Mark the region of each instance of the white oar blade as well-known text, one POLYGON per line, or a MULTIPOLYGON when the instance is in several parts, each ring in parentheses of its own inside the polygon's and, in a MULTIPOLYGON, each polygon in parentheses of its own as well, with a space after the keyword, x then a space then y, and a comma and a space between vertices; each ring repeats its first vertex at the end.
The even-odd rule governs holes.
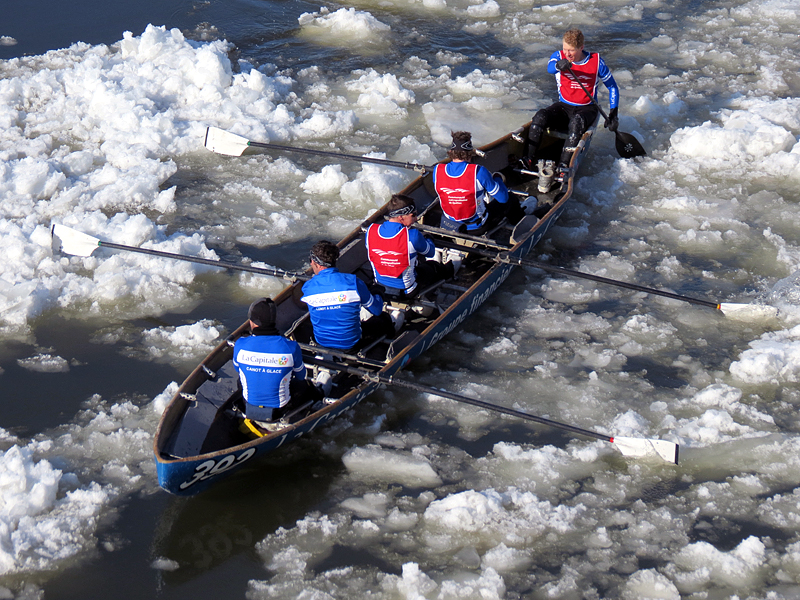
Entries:
POLYGON ((767 305, 728 303, 721 303, 718 308, 725 316, 735 320, 749 321, 776 318, 778 314, 778 309, 772 306, 767 305))
POLYGON ((61 251, 67 254, 78 256, 87 257, 91 255, 94 250, 98 248, 100 244, 100 240, 89 235, 69 228, 59 224, 54 224, 51 229, 51 235, 58 241, 61 251))
POLYGON ((679 446, 677 444, 661 440, 622 437, 613 437, 612 442, 624 456, 639 457, 658 457, 673 464, 678 464, 679 446))
POLYGON ((248 140, 243 137, 223 130, 215 127, 208 127, 206 132, 205 145, 206 148, 216 153, 233 156, 240 156, 248 146, 248 140))

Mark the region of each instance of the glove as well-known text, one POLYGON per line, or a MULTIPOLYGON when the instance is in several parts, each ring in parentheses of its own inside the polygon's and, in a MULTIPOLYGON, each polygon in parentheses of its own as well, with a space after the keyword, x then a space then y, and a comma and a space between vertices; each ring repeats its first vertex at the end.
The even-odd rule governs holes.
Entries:
POLYGON ((604 122, 605 127, 611 131, 616 132, 618 128, 619 123, 618 114, 618 107, 611 110, 604 122))
POLYGON ((556 68, 560 71, 566 71, 571 65, 570 61, 566 60, 568 59, 559 59, 556 63, 556 68))

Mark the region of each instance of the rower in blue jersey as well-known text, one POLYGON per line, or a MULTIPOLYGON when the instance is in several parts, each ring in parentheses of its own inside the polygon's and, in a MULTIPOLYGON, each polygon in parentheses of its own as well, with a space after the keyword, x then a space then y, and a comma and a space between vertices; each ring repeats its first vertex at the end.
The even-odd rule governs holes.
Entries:
POLYGON ((335 349, 350 350, 357 346, 362 338, 371 339, 384 335, 393 335, 395 327, 389 314, 383 312, 383 301, 381 297, 370 292, 365 282, 353 274, 341 273, 336 267, 336 262, 339 256, 339 249, 335 244, 323 240, 313 245, 310 255, 310 261, 314 276, 303 285, 303 297, 300 299, 308 305, 315 341, 322 346, 335 349), (362 323, 360 316, 362 307, 372 316, 362 323))
POLYGON ((441 225, 445 229, 458 230, 474 235, 481 235, 504 217, 508 208, 509 196, 508 190, 500 174, 492 175, 485 167, 469 162, 475 155, 470 133, 463 131, 452 133, 452 144, 447 154, 450 162, 437 165, 433 174, 434 186, 439 197, 443 214, 441 225), (486 197, 491 196, 492 201, 486 197))
POLYGON ((306 370, 298 343, 280 335, 276 327, 276 306, 270 298, 261 298, 250 305, 248 315, 252 335, 238 338, 234 344, 233 363, 238 371, 242 394, 245 401, 245 413, 247 418, 254 421, 271 422, 278 419, 294 406, 300 404, 308 392, 321 397, 306 381, 306 370))
MULTIPOLYGON (((556 103, 539 110, 534 116, 528 133, 529 143, 528 155, 522 159, 523 167, 533 171, 533 161, 546 128, 567 129, 568 137, 563 147, 557 169, 560 181, 567 170, 573 153, 586 130, 594 123, 598 113, 596 102, 599 82, 603 82, 609 92, 610 111, 604 125, 614 133, 618 127, 619 88, 604 60, 597 53, 584 51, 585 38, 580 29, 571 29, 564 34, 562 41, 562 50, 553 52, 548 61, 547 72, 556 76, 559 99, 556 103)), ((549 190, 540 186, 540 191, 545 192, 549 190)))
POLYGON ((435 281, 453 278, 461 263, 460 254, 456 251, 447 254, 448 261, 443 264, 426 258, 433 258, 436 254, 436 246, 417 229, 410 227, 416 220, 416 210, 413 199, 401 194, 394 194, 387 204, 388 211, 384 223, 373 223, 367 231, 365 238, 368 258, 373 268, 376 281, 390 292, 411 297, 435 281))

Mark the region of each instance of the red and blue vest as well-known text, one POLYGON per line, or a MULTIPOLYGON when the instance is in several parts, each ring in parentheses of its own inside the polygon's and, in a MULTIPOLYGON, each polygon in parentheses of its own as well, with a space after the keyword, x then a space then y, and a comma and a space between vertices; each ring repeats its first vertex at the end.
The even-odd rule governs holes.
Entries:
POLYGON ((381 225, 376 223, 371 225, 367 232, 366 240, 368 253, 368 258, 377 274, 389 277, 400 278, 410 265, 408 228, 402 227, 394 236, 387 238, 383 237, 378 230, 381 225))
MULTIPOLYGON (((599 70, 600 58, 598 53, 590 53, 583 63, 572 63, 571 69, 589 93, 594 98, 597 92, 597 86, 599 82, 598 72, 599 70)), ((578 83, 572 77, 568 71, 560 71, 556 75, 559 94, 562 100, 573 105, 588 105, 593 103, 578 83)), ((559 51, 559 56, 566 59, 563 52, 559 51)))
POLYGON ((463 221, 473 218, 478 212, 476 181, 477 164, 468 164, 461 175, 454 177, 449 176, 446 171, 446 164, 437 164, 435 173, 436 183, 436 190, 439 196, 442 210, 446 216, 455 221, 463 221))

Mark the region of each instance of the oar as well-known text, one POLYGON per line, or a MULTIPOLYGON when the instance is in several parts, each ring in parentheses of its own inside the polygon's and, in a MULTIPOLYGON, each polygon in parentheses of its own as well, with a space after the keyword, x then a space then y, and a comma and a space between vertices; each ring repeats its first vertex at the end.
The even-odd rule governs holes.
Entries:
MULTIPOLYGON (((646 156, 646 152, 638 140, 631 134, 623 132, 614 130, 615 138, 615 146, 618 153, 622 158, 633 158, 639 156, 646 156)), ((607 121, 608 117, 600 105, 589 92, 570 67, 566 67, 574 79, 580 86, 590 100, 598 109, 601 114, 607 121)))
POLYGON ((208 127, 205 139, 205 147, 216 153, 232 156, 241 156, 245 149, 249 147, 254 147, 301 153, 379 164, 385 166, 409 169, 424 174, 433 170, 435 166, 428 166, 415 163, 402 162, 363 156, 350 155, 328 151, 303 148, 260 142, 251 141, 246 138, 215 127, 208 127))
POLYGON ((498 262, 536 268, 549 272, 575 277, 655 295, 711 308, 721 311, 724 315, 734 319, 743 320, 775 318, 778 314, 778 309, 772 306, 737 303, 722 303, 685 296, 666 291, 603 277, 561 267, 546 264, 534 260, 516 257, 505 253, 496 253, 476 247, 468 247, 437 240, 438 245, 457 249, 467 252, 492 258, 498 262))
POLYGON ((54 224, 51 229, 51 235, 59 241, 61 252, 77 256, 88 257, 99 247, 108 248, 145 254, 200 264, 237 271, 242 271, 295 280, 309 280, 312 276, 304 274, 275 269, 261 268, 237 264, 230 264, 220 261, 202 258, 107 242, 59 224, 54 224))
POLYGON ((392 385, 442 397, 497 412, 578 434, 606 441, 613 444, 624 456, 637 457, 658 457, 669 463, 678 464, 679 448, 678 444, 662 440, 612 436, 562 423, 528 413, 508 408, 451 392, 406 381, 371 371, 336 362, 327 361, 314 357, 306 360, 332 370, 343 371, 380 384, 392 385))

